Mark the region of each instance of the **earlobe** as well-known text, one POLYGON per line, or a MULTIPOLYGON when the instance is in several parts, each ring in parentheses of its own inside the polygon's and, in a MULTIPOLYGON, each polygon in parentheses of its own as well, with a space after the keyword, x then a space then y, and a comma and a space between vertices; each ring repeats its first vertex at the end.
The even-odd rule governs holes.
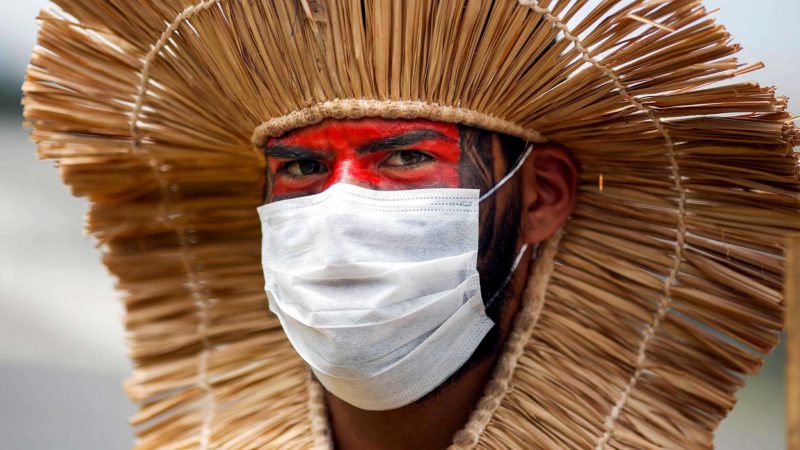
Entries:
POLYGON ((568 150, 555 144, 539 144, 521 170, 521 209, 520 234, 525 243, 532 244, 543 242, 559 229, 567 220, 575 205, 577 194, 577 168, 568 150))

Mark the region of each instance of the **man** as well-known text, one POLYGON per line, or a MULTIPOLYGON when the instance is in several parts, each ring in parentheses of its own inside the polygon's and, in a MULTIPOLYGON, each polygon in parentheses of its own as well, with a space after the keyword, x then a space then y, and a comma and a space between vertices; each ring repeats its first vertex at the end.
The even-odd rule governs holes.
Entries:
POLYGON ((130 353, 136 369, 125 390, 142 408, 133 419, 137 449, 452 448, 528 449, 711 448, 714 429, 733 406, 742 375, 756 373, 764 356, 777 345, 783 321, 783 236, 800 231, 795 127, 783 99, 755 83, 720 83, 754 69, 730 58, 738 49, 697 0, 445 0, 428 2, 384 0, 149 0, 57 0, 62 14, 42 13, 42 29, 25 85, 25 114, 41 157, 57 159, 66 184, 92 201, 87 227, 105 249, 104 259, 124 292, 130 353))
MULTIPOLYGON (((521 293, 525 287, 530 257, 524 258, 508 284, 503 283, 511 272, 516 253, 524 244, 537 245, 552 235, 566 220, 574 205, 577 178, 575 166, 566 149, 550 144, 538 145, 515 176, 481 206, 480 250, 478 257, 482 296, 486 304, 498 291, 502 295, 486 311, 496 324, 464 365, 431 392, 407 405, 383 411, 370 411, 356 407, 327 392, 326 397, 337 448, 391 449, 396 448, 438 449, 446 447, 454 435, 466 422, 491 374, 520 305, 521 293)), ((402 190, 432 188, 473 188, 485 193, 500 181, 524 153, 525 143, 520 140, 466 127, 423 120, 329 120, 270 140, 265 149, 270 184, 270 202, 320 193, 339 182, 380 190, 402 190)), ((343 282, 357 284, 364 281, 354 278, 343 282)), ((409 279, 402 282, 413 284, 418 280, 409 279)))

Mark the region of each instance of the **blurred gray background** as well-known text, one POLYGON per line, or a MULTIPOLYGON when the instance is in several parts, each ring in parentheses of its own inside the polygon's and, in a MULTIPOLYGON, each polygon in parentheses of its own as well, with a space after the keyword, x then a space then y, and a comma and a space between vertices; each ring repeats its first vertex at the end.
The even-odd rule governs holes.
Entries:
MULTIPOLYGON (((34 149, 22 127, 19 89, 35 38, 37 12, 50 3, 43 0, 0 0, 0 184, 0 449, 130 449, 133 439, 126 420, 136 411, 121 391, 121 382, 131 371, 125 350, 121 306, 113 290, 114 281, 101 264, 93 242, 83 234, 83 215, 87 208, 85 200, 73 198, 59 180, 52 162, 37 162, 34 149)), ((763 84, 780 86, 780 92, 800 101, 800 50, 800 0, 705 0, 709 8, 721 8, 716 17, 745 48, 739 56, 745 62, 765 61, 767 68, 749 76, 763 84)), ((784 422, 783 352, 781 348, 770 357, 761 375, 747 380, 747 387, 741 391, 739 405, 719 429, 715 442, 721 450, 780 449, 785 447, 784 422)), ((792 110, 800 111, 797 101, 792 110)))

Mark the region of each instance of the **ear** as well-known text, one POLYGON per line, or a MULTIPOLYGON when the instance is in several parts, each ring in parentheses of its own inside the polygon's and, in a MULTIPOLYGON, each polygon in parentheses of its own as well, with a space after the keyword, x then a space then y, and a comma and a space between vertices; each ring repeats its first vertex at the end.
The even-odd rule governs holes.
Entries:
POLYGON ((537 144, 531 155, 520 170, 521 196, 520 194, 521 208, 520 235, 525 243, 532 244, 543 242, 557 231, 566 221, 574 208, 577 198, 577 168, 569 152, 566 148, 553 144, 537 144))

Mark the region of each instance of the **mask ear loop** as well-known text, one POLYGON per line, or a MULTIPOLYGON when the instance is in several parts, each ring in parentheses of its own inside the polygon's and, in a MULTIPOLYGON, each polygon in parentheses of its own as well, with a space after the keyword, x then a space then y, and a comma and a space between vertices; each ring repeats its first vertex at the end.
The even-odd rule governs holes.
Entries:
POLYGON ((512 170, 504 177, 493 187, 487 192, 479 198, 478 203, 482 202, 493 194, 499 189, 510 179, 516 174, 533 151, 535 146, 533 143, 529 143, 524 153, 520 157, 515 164, 512 170))
MULTIPOLYGON (((490 197, 510 179, 516 174, 533 151, 535 146, 533 143, 529 143, 524 153, 519 158, 510 172, 504 177, 492 188, 478 200, 479 203, 490 197)), ((528 244, 524 244, 521 248, 514 261, 511 269, 507 277, 496 292, 484 306, 487 310, 491 305, 500 295, 505 289, 512 278, 523 256, 528 248, 528 244)), ((538 253, 538 245, 537 243, 534 253, 538 253)))
MULTIPOLYGON (((489 300, 485 305, 485 309, 488 309, 492 304, 504 291, 508 284, 511 280, 516 270, 529 246, 528 244, 524 244, 521 248, 515 259, 513 263, 510 271, 508 275, 504 281, 495 293, 489 300)), ((538 248, 538 244, 536 247, 538 248)))

